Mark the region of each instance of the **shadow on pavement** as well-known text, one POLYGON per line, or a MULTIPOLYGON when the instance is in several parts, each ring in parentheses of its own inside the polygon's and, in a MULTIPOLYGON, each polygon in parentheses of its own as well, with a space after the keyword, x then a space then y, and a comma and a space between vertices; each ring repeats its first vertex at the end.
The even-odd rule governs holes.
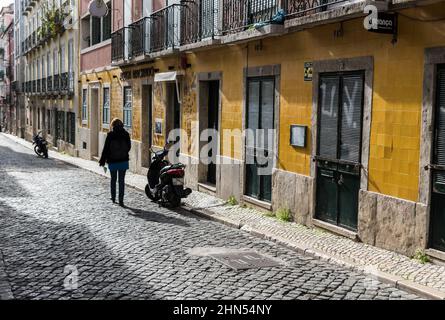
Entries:
POLYGON ((112 252, 112 248, 96 237, 83 225, 71 223, 63 223, 42 220, 23 212, 19 212, 0 201, 0 241, 4 255, 5 269, 15 299, 143 299, 151 299, 150 289, 140 273, 134 273, 128 270, 128 262, 112 252), (76 282, 76 271, 78 275, 76 282))
POLYGON ((59 160, 48 158, 50 159, 44 159, 39 157, 31 150, 29 150, 25 147, 18 145, 19 147, 24 149, 24 152, 20 152, 9 147, 0 146, 0 171, 17 171, 24 172, 32 170, 33 171, 41 169, 62 170, 69 170, 75 168, 59 160), (17 159, 21 159, 18 163, 17 159))
POLYGON ((168 216, 152 211, 143 210, 126 206, 125 208, 133 213, 131 213, 131 215, 149 222, 161 223, 166 224, 170 224, 185 227, 190 227, 190 226, 186 221, 174 217, 168 216))

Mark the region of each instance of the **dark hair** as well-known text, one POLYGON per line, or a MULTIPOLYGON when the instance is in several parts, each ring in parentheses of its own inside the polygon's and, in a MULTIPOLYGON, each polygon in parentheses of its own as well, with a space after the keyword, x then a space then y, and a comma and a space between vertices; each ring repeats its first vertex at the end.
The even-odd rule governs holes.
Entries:
POLYGON ((114 129, 123 128, 124 126, 123 122, 120 119, 116 118, 112 120, 111 124, 111 128, 114 130, 114 129))

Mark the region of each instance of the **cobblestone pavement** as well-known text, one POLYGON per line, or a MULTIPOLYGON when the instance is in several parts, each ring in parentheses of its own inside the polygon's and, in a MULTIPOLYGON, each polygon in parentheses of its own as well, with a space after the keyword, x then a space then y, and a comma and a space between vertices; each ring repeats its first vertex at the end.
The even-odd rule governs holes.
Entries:
POLYGON ((151 203, 141 191, 127 187, 126 203, 129 207, 124 209, 111 203, 108 192, 109 180, 54 159, 46 160, 37 158, 29 149, 15 143, 0 134, 0 236, 0 250, 4 264, 0 263, 0 290, 9 286, 15 299, 418 299, 418 297, 372 279, 358 272, 294 252, 269 241, 257 238, 247 233, 181 211, 171 211, 151 203), (208 257, 191 255, 188 250, 197 247, 219 247, 254 250, 282 260, 286 264, 278 267, 235 271, 208 257), (2 271, 5 275, 8 286, 1 286, 2 271))

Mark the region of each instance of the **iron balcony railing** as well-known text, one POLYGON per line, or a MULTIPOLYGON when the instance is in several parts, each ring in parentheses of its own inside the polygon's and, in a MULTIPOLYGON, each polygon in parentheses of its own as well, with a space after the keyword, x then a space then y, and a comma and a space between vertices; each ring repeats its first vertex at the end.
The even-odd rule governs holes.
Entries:
POLYGON ((123 60, 128 57, 130 49, 128 38, 130 33, 130 28, 126 27, 121 29, 120 29, 115 32, 111 35, 111 59, 112 61, 116 61, 123 60))
POLYGON ((175 48, 180 46, 180 26, 181 22, 180 18, 181 14, 181 4, 174 4, 155 12, 151 16, 150 43, 150 52, 157 52, 168 49, 175 48))
POLYGON ((131 44, 131 56, 134 57, 147 54, 150 52, 150 35, 151 21, 151 17, 145 17, 130 25, 130 29, 131 35, 130 34, 131 44))
POLYGON ((126 39, 127 29, 129 28, 122 28, 113 33, 112 33, 111 37, 112 41, 112 48, 111 52, 112 56, 112 61, 117 61, 122 60, 124 59, 124 55, 126 51, 126 39))
POLYGON ((53 80, 52 76, 48 76, 47 79, 47 92, 49 93, 53 91, 53 80))
POLYGON ((72 72, 68 72, 68 93, 70 94, 74 94, 74 84, 75 76, 74 72, 70 71, 72 72))
POLYGON ((288 18, 296 18, 317 13, 329 10, 329 9, 340 6, 348 0, 285 0, 286 14, 288 18))
POLYGON ((60 82, 61 78, 60 80, 60 76, 61 75, 57 74, 53 76, 53 91, 60 91, 61 87, 60 86, 61 83, 60 82))
POLYGON ((60 75, 60 90, 69 94, 73 93, 74 91, 74 73, 72 72, 65 72, 60 75))
POLYGON ((36 80, 33 80, 32 83, 32 93, 36 93, 36 87, 37 89, 36 84, 36 80))
POLYGON ((39 79, 37 80, 36 81, 37 85, 36 92, 39 93, 41 92, 41 80, 39 79))
POLYGON ((239 32, 247 29, 256 25, 261 25, 269 23, 277 16, 280 7, 277 0, 220 0, 223 1, 222 27, 223 34, 227 34, 239 32))
POLYGON ((68 73, 66 72, 60 74, 60 90, 63 91, 67 91, 68 89, 68 73))
POLYGON ((182 0, 181 3, 181 45, 184 45, 198 42, 204 39, 211 39, 220 34, 219 21, 219 4, 222 0, 182 0))
POLYGON ((47 78, 42 78, 41 81, 41 85, 42 91, 41 91, 44 95, 47 91, 47 78))

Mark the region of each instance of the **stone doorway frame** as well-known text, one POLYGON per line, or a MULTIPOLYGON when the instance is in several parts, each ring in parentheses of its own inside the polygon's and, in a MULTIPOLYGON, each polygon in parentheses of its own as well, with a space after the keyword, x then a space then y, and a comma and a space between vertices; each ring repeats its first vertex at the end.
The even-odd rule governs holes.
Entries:
POLYGON ((275 155, 274 160, 273 170, 278 169, 279 162, 278 159, 279 155, 280 129, 280 113, 281 91, 281 64, 274 64, 276 65, 271 65, 243 68, 243 91, 242 114, 242 130, 243 134, 242 141, 242 161, 240 167, 240 196, 242 200, 260 208, 271 211, 273 207, 273 196, 270 203, 255 199, 250 197, 245 194, 246 190, 246 138, 244 134, 247 126, 246 120, 247 118, 247 103, 248 79, 256 77, 274 77, 275 81, 275 92, 274 119, 274 123, 276 134, 274 141, 274 151, 275 155))
POLYGON ((220 161, 221 151, 221 142, 222 138, 221 136, 222 130, 221 126, 222 122, 222 107, 223 85, 223 72, 219 71, 212 72, 201 72, 197 74, 197 117, 198 121, 197 140, 198 138, 197 144, 198 148, 197 153, 197 157, 199 160, 197 171, 197 182, 198 188, 201 187, 219 195, 221 186, 220 182, 221 176, 221 165, 220 161), (209 81, 218 81, 219 83, 218 119, 218 125, 219 131, 217 144, 216 157, 217 161, 216 166, 216 190, 211 190, 206 183, 201 182, 202 178, 201 175, 203 171, 203 165, 201 164, 200 157, 201 148, 206 142, 200 142, 201 126, 201 112, 205 97, 208 98, 208 90, 206 90, 206 96, 202 95, 203 86, 209 81))
POLYGON ((419 178, 419 203, 426 205, 426 241, 428 249, 430 245, 431 202, 432 186, 431 173, 429 169, 432 160, 433 152, 434 128, 434 117, 436 97, 436 72, 438 64, 445 64, 445 47, 434 47, 430 48, 426 48, 424 54, 424 75, 423 84, 422 117, 420 147, 419 178))
POLYGON ((363 70, 365 75, 364 83, 363 119, 362 128, 361 173, 360 186, 360 190, 368 191, 369 183, 369 165, 370 143, 373 96, 374 60, 374 56, 362 56, 364 57, 347 58, 313 61, 313 72, 312 113, 311 126, 312 142, 310 175, 314 180, 312 194, 311 216, 313 224, 332 229, 336 232, 340 233, 344 233, 345 229, 334 225, 331 226, 324 222, 317 220, 315 216, 316 210, 316 197, 317 171, 315 159, 318 148, 318 119, 319 97, 319 89, 320 73, 356 71, 363 70))

